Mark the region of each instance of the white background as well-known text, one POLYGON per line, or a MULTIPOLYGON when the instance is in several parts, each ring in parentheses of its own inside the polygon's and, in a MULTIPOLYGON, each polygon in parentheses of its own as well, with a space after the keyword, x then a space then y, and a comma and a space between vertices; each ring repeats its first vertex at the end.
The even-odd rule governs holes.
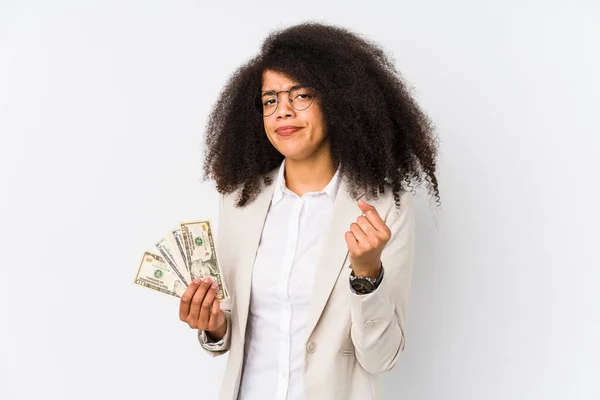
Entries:
POLYGON ((216 399, 226 359, 207 357, 197 344, 194 333, 177 319, 178 301, 133 285, 132 278, 142 253, 180 219, 210 218, 217 222, 217 194, 212 182, 201 182, 204 127, 210 108, 232 71, 255 54, 269 31, 310 19, 345 26, 380 43, 389 51, 426 112, 435 121, 441 140, 439 176, 443 207, 437 210, 422 190, 417 198, 417 252, 405 353, 394 370, 384 375, 384 398, 417 400, 600 399, 600 288, 598 178, 600 169, 599 82, 600 4, 596 1, 369 1, 275 1, 226 3, 194 1, 79 1, 25 2, 1 0, 0 7, 0 241, 2 248, 0 283, 0 399, 216 399))

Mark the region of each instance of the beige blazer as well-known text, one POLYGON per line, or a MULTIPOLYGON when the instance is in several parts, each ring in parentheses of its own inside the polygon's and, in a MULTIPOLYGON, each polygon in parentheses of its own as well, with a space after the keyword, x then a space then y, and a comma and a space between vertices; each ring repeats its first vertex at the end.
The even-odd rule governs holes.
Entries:
MULTIPOLYGON (((401 210, 397 209, 390 189, 376 201, 370 201, 391 230, 393 235, 381 254, 385 271, 383 281, 375 292, 363 296, 352 293, 349 286, 349 269, 348 251, 344 236, 350 225, 362 213, 357 204, 348 194, 343 176, 335 201, 333 214, 324 245, 324 249, 316 271, 308 318, 304 373, 304 391, 306 400, 324 400, 381 399, 379 374, 389 370, 396 364, 405 344, 404 331, 414 255, 414 235, 415 225, 412 193, 403 191, 400 198, 401 210)), ((245 335, 249 309, 252 269, 266 215, 269 208, 275 184, 264 188, 254 201, 242 208, 233 207, 237 193, 220 196, 219 226, 216 245, 219 259, 231 297, 222 307, 229 323, 223 351, 205 351, 213 357, 229 352, 220 394, 220 400, 236 400, 240 384, 244 354, 245 335)), ((276 168, 272 174, 272 182, 276 181, 276 168)))

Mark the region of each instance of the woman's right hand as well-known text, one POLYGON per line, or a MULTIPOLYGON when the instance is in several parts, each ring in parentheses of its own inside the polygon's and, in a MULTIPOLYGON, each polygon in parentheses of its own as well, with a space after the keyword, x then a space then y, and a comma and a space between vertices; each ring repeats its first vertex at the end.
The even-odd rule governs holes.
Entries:
POLYGON ((185 322, 193 329, 204 330, 213 339, 217 341, 223 338, 225 334, 227 326, 227 321, 224 313, 220 308, 220 301, 216 299, 217 287, 217 281, 213 282, 209 275, 204 280, 196 279, 191 283, 181 297, 179 314, 181 321, 185 322))

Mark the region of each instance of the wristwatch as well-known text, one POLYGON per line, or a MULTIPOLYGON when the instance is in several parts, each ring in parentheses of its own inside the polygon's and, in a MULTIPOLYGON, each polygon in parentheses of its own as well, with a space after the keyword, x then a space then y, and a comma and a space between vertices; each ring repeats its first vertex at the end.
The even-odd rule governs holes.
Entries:
POLYGON ((349 277, 350 287, 353 293, 358 294, 367 294, 372 292, 376 290, 380 284, 383 278, 384 273, 384 269, 381 263, 381 268, 379 274, 375 280, 367 276, 354 276, 354 270, 352 270, 349 277))

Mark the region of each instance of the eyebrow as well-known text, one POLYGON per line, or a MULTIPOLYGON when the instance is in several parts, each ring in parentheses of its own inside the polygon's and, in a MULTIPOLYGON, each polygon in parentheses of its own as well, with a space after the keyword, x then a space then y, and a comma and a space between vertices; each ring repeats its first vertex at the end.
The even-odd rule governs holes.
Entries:
MULTIPOLYGON (((303 85, 297 84, 298 85, 294 85, 287 90, 291 90, 295 88, 303 88, 308 87, 303 85)), ((276 93, 276 91, 272 89, 268 89, 270 90, 265 90, 260 93, 263 95, 264 95, 268 93, 276 93)))

